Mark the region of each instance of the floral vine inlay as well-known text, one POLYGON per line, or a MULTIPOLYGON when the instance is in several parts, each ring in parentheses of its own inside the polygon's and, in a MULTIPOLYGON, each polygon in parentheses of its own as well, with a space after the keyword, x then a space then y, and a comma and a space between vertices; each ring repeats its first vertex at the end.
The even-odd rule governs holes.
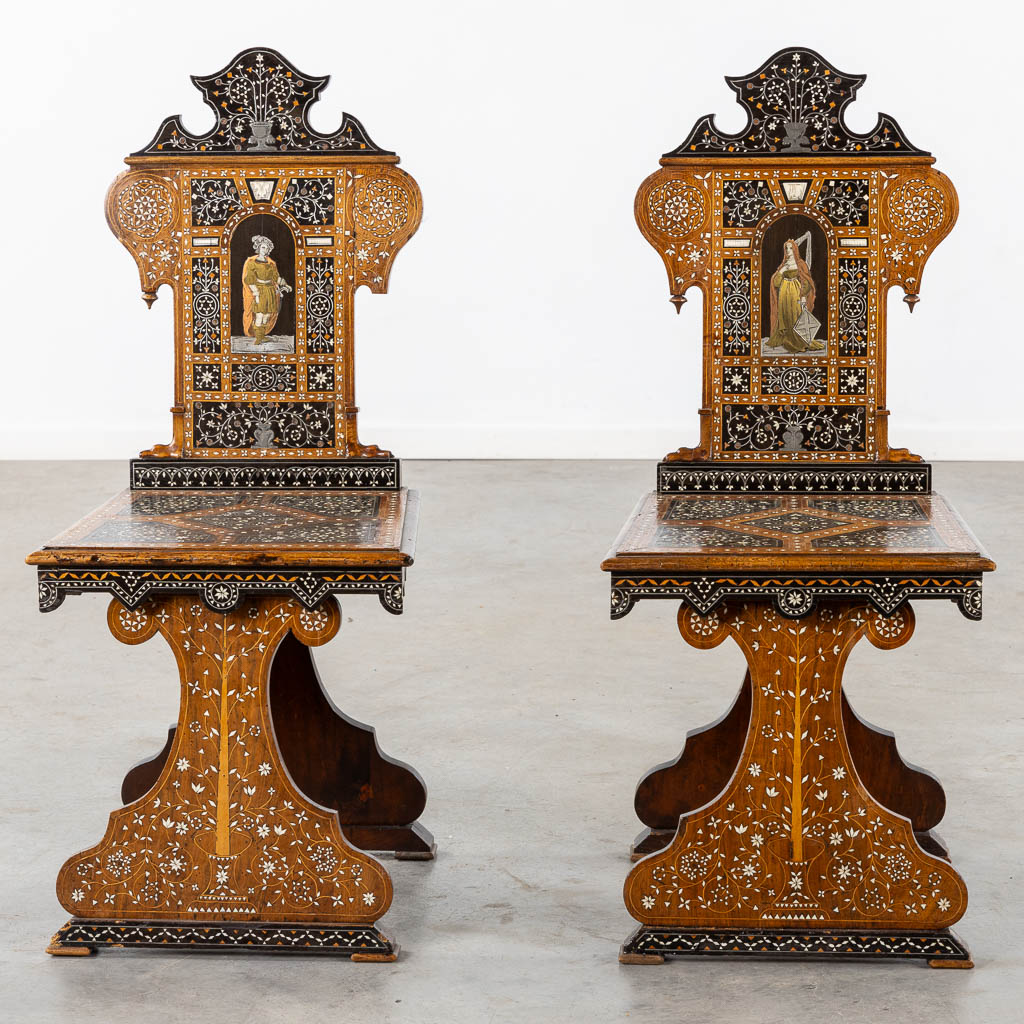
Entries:
POLYGON ((864 634, 883 650, 898 647, 910 638, 915 620, 908 606, 887 617, 855 603, 826 606, 797 621, 783 617, 768 604, 736 601, 706 616, 682 605, 677 621, 685 641, 700 649, 715 647, 731 634, 746 655, 753 685, 749 728, 743 752, 726 788, 706 805, 683 816, 671 846, 638 862, 626 882, 626 905, 632 915, 649 926, 709 927, 727 920, 731 927, 945 927, 959 919, 966 907, 966 889, 949 863, 920 849, 909 821, 877 803, 858 777, 846 743, 841 705, 841 673, 849 651, 864 634))
POLYGON ((138 644, 160 631, 174 650, 181 671, 182 705, 175 742, 159 779, 147 795, 114 813, 102 842, 65 863, 58 879, 58 893, 65 907, 82 918, 148 918, 372 922, 384 914, 391 899, 390 879, 377 860, 349 846, 341 835, 336 815, 310 802, 295 787, 280 761, 270 722, 267 686, 271 657, 289 628, 306 645, 323 644, 336 633, 341 616, 333 597, 311 611, 290 599, 272 597, 250 600, 232 615, 214 613, 190 596, 170 596, 129 611, 115 600, 107 617, 112 631, 123 643, 138 644))

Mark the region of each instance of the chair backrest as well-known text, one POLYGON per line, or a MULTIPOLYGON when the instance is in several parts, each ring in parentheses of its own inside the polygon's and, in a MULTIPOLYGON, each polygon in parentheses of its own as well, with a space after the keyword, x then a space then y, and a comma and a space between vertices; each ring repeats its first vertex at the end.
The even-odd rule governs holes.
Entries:
POLYGON ((360 285, 384 293, 395 255, 419 226, 422 200, 416 182, 398 167, 398 155, 377 146, 357 119, 345 113, 339 130, 323 135, 309 125, 308 111, 329 79, 304 75, 271 48, 244 51, 215 74, 191 79, 217 115, 213 129, 202 137, 190 134, 175 116, 164 120, 150 144, 125 159, 130 169, 118 177, 107 194, 107 223, 137 261, 144 298, 151 305, 161 284, 171 286, 175 304, 173 440, 144 452, 132 471, 150 487, 202 481, 204 464, 229 459, 236 484, 265 478, 240 471, 239 463, 259 463, 279 482, 323 479, 309 463, 358 459, 347 478, 370 486, 397 486, 397 466, 390 453, 359 441, 355 405, 353 296, 360 285))
POLYGON ((712 116, 701 117, 682 144, 661 158, 661 168, 642 183, 635 199, 636 223, 666 264, 672 303, 681 310, 688 288, 697 287, 703 295, 703 377, 699 443, 667 455, 659 468, 659 490, 780 489, 929 491, 930 468, 908 450, 889 447, 886 400, 886 294, 893 285, 902 287, 911 310, 918 300, 924 263, 955 223, 959 202, 950 180, 934 169, 931 155, 913 146, 893 119, 882 114, 873 130, 862 136, 846 128, 843 115, 865 76, 843 74, 810 49, 785 49, 747 76, 725 79, 748 114, 747 125, 733 136, 718 131, 712 116))

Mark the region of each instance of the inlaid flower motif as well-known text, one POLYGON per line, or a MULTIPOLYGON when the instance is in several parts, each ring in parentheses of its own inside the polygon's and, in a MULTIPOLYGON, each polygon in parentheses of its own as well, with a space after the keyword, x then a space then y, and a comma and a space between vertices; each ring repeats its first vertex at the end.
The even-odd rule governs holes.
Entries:
POLYGON ((843 780, 846 776, 846 769, 841 765, 837 765, 832 770, 832 775, 835 780, 843 780))
POLYGON ((949 910, 951 905, 950 900, 944 897, 937 900, 937 905, 939 909, 944 912, 949 910))
POLYGON ((261 762, 258 767, 258 771, 261 776, 266 776, 270 774, 272 770, 271 765, 267 762, 261 762))
POLYGON ((912 869, 912 864, 909 858, 901 850, 893 853, 887 858, 885 858, 885 873, 892 881, 897 882, 906 881, 910 876, 912 869))
POLYGON ((706 249, 695 245, 691 243, 681 255, 687 261, 692 264, 702 264, 706 261, 708 253, 706 249))
POLYGON ((327 875, 333 873, 338 867, 338 857, 333 847, 325 844, 315 846, 311 849, 310 854, 312 860, 318 872, 322 875, 327 875))
POLYGON ((219 386, 219 377, 210 367, 204 367, 196 372, 194 380, 194 385, 197 390, 210 390, 219 386))
POLYGON ((705 875, 711 859, 711 855, 697 850, 689 850, 679 858, 679 871, 688 878, 695 880, 705 875))
POLYGON ((757 763, 751 763, 748 767, 748 771, 752 776, 756 777, 760 776, 762 770, 760 765, 757 763))
POLYGON ((71 894, 72 901, 77 902, 82 901, 85 897, 83 890, 79 889, 74 889, 71 894))
POLYGON ((301 875, 292 878, 288 884, 288 891, 293 900, 300 903, 307 902, 313 899, 315 895, 315 890, 310 880, 305 875, 301 875))
POLYGON ((641 904, 646 911, 654 908, 655 904, 655 898, 650 895, 644 895, 641 899, 641 904))
POLYGON ((376 903, 376 894, 368 891, 363 893, 362 898, 363 901, 366 906, 371 907, 376 903))
POLYGON ((695 631, 702 635, 709 636, 719 627, 720 621, 716 612, 712 612, 711 614, 705 617, 701 616, 695 614, 692 623, 695 627, 695 631))
POLYGON ((178 771, 181 772, 187 771, 191 767, 190 762, 187 758, 182 757, 177 761, 176 766, 178 771))
POLYGON ((111 875, 117 878, 121 878, 125 876, 130 872, 132 861, 131 855, 123 849, 114 849, 107 858, 106 863, 106 871, 111 875))
POLYGON ((903 262, 907 257, 907 248, 902 245, 895 245, 885 250, 885 254, 891 263, 898 265, 903 262))

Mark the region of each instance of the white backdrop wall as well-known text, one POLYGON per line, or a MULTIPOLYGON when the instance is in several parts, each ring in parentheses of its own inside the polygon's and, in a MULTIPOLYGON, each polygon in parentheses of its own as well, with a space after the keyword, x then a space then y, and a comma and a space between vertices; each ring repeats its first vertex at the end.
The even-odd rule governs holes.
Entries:
POLYGON ((127 153, 146 144, 164 116, 180 112, 191 131, 207 131, 213 117, 186 76, 216 71, 243 47, 269 44, 308 73, 333 76, 311 119, 321 131, 337 127, 343 109, 360 118, 379 145, 397 149, 425 195, 423 227, 397 258, 388 296, 357 294, 357 356, 362 438, 408 457, 656 457, 696 439, 701 300, 695 291, 678 319, 670 307, 663 265, 632 222, 635 188, 703 113, 717 112, 720 127, 735 132, 744 118, 721 76, 748 72, 779 47, 810 45, 844 71, 869 74, 848 119, 855 131, 873 127, 879 108, 896 117, 914 144, 932 150, 960 192, 960 223, 927 265, 919 307, 911 317, 896 291, 890 293, 890 439, 932 458, 1024 458, 1021 319, 1014 306, 1024 283, 1021 262, 1019 29, 1015 5, 875 2, 813 6, 792 21, 765 3, 536 3, 308 2, 179 3, 33 3, 8 9, 3 144, 4 403, 0 407, 0 458, 123 458, 171 435, 171 294, 165 287, 151 312, 141 302, 135 265, 103 223, 103 197, 127 153))

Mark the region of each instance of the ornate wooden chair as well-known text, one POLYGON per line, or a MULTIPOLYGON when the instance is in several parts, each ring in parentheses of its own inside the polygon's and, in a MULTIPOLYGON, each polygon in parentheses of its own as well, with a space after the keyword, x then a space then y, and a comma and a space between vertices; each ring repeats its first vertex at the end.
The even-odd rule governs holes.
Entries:
POLYGON ((174 305, 174 395, 171 442, 155 445, 130 464, 130 487, 27 559, 38 567, 40 610, 54 611, 69 593, 113 594, 106 620, 117 639, 135 645, 160 632, 174 650, 181 676, 181 711, 161 753, 129 771, 103 839, 64 864, 57 882, 58 899, 75 917, 55 935, 49 953, 84 954, 104 946, 285 949, 337 953, 357 959, 395 959, 398 947, 374 926, 393 900, 389 874, 367 849, 413 858, 433 857, 433 837, 417 822, 427 794, 416 772, 379 752, 372 730, 339 712, 321 686, 308 648, 330 641, 341 622, 336 595, 376 595, 387 612, 401 614, 406 570, 413 560, 419 498, 401 485, 399 460, 358 438, 355 398, 353 297, 359 286, 385 292, 394 257, 420 224, 421 200, 417 184, 351 115, 326 136, 311 128, 307 115, 328 80, 303 74, 275 51, 261 47, 241 53, 216 74, 192 79, 217 116, 213 129, 198 137, 169 117, 111 187, 106 206, 109 225, 137 262, 144 301, 151 305, 161 284, 171 287, 174 305))
POLYGON ((971 967, 967 948, 948 929, 966 910, 966 888, 933 830, 945 810, 944 793, 935 778, 901 761, 892 735, 860 720, 842 692, 845 659, 861 636, 884 650, 905 644, 914 629, 913 600, 952 599, 968 619, 980 619, 982 573, 996 568, 946 501, 931 489, 931 468, 918 456, 889 444, 886 401, 886 294, 899 285, 913 311, 927 258, 955 224, 958 198, 950 182, 887 115, 863 137, 845 127, 844 112, 865 78, 841 72, 812 50, 787 48, 748 75, 726 79, 747 113, 747 125, 734 136, 722 133, 704 116, 637 191, 637 225, 664 261, 677 312, 691 286, 703 294, 703 393, 698 444, 669 454, 657 469, 657 490, 643 497, 601 566, 611 575, 612 617, 621 618, 641 599, 676 599, 680 634, 693 647, 710 649, 732 636, 750 666, 733 706, 719 721, 689 734, 679 758, 650 770, 637 787, 635 807, 645 827, 632 848, 636 862, 625 883, 625 905, 641 925, 621 949, 623 963, 645 963, 685 954, 925 958, 932 966, 971 967))

